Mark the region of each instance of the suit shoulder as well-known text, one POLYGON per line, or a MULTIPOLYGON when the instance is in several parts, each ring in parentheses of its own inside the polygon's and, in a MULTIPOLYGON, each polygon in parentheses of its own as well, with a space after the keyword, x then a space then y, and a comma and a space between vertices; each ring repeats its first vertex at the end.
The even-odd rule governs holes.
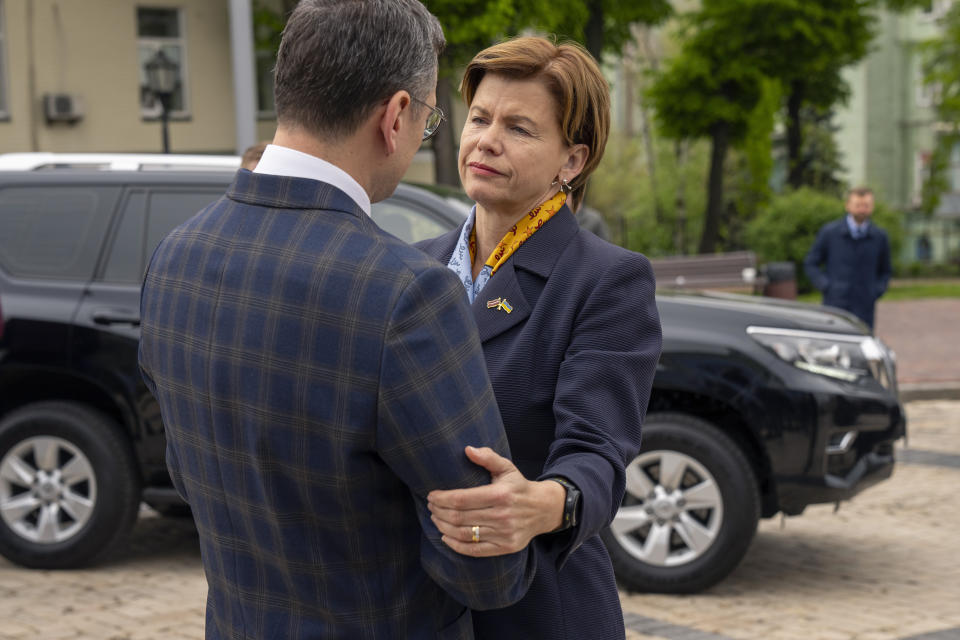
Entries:
POLYGON ((599 277, 608 269, 616 265, 643 271, 647 270, 652 271, 649 259, 643 254, 626 249, 602 239, 591 233, 585 232, 579 232, 576 237, 574 243, 577 247, 580 260, 590 267, 599 277))
POLYGON ((450 282, 459 283, 456 275, 445 266, 416 246, 411 245, 377 228, 385 250, 384 259, 390 267, 396 269, 398 273, 407 273, 412 280, 425 276, 429 276, 445 278, 449 276, 450 282))
POLYGON ((824 224, 821 228, 821 232, 825 232, 836 233, 842 232, 846 227, 846 218, 839 218, 830 221, 824 224))

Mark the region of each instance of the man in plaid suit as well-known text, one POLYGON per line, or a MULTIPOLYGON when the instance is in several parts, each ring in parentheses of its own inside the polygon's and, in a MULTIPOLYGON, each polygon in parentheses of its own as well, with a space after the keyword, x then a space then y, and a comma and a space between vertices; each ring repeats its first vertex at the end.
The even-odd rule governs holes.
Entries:
POLYGON ((508 448, 474 324, 455 274, 377 227, 368 216, 370 204, 391 194, 423 139, 435 131, 443 116, 434 108, 437 54, 444 42, 439 24, 417 0, 302 0, 287 23, 276 66, 277 134, 254 172, 241 169, 226 195, 172 232, 154 252, 142 294, 141 370, 160 405, 167 436, 167 462, 175 487, 193 508, 208 585, 207 638, 473 638, 470 609, 501 608, 523 597, 535 570, 534 555, 527 552, 482 559, 457 554, 442 542, 425 505, 428 491, 486 484, 490 477, 465 457, 464 445, 486 445, 507 456, 508 448))

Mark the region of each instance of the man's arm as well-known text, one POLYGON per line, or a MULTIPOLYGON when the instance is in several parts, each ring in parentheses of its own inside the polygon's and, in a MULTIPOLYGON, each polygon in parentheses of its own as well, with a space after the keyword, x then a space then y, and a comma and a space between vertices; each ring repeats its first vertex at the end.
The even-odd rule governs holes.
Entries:
POLYGON ((804 270, 806 274, 816 288, 821 292, 825 291, 829 284, 829 280, 820 265, 826 261, 827 257, 827 226, 820 229, 813 244, 805 257, 803 262, 804 270))
POLYGON ((661 325, 655 302, 655 284, 649 260, 633 253, 610 267, 600 280, 580 312, 557 381, 554 409, 557 426, 541 479, 560 476, 573 483, 582 492, 579 523, 567 533, 557 536, 554 551, 559 565, 588 538, 597 534, 613 520, 620 506, 625 488, 625 464, 638 455, 641 442, 641 430, 662 345, 661 325))
POLYGON ((527 550, 491 558, 476 558, 460 555, 445 545, 430 517, 426 497, 430 491, 484 485, 491 481, 486 471, 470 462, 464 453, 465 445, 488 446, 504 456, 510 455, 499 411, 490 385, 477 331, 461 285, 453 272, 439 265, 424 271, 402 293, 394 309, 387 332, 382 360, 378 429, 378 451, 390 467, 411 489, 423 533, 420 552, 423 569, 456 600, 477 610, 506 607, 524 596, 535 573, 535 555, 527 550))
POLYGON ((882 232, 880 250, 878 258, 876 289, 874 293, 876 298, 880 297, 884 294, 888 287, 892 272, 889 241, 887 234, 882 232))

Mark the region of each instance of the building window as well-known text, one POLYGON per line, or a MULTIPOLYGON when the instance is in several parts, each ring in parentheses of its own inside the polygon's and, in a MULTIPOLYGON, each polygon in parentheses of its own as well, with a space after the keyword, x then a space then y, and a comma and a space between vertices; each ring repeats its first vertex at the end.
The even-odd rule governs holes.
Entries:
POLYGON ((927 20, 937 20, 945 16, 948 12, 952 3, 951 0, 927 0, 920 5, 921 17, 927 20))
POLYGON ((916 106, 923 108, 934 108, 938 106, 940 102, 942 94, 942 84, 938 83, 931 83, 929 84, 922 82, 916 88, 916 106))
POLYGON ((160 116, 161 108, 159 101, 149 90, 147 85, 146 64, 160 51, 179 66, 179 79, 170 100, 170 116, 175 117, 187 117, 189 109, 188 95, 186 84, 186 49, 182 16, 178 9, 137 7, 137 38, 141 111, 144 118, 156 118, 160 116))
POLYGON ((255 54, 256 66, 257 100, 258 118, 270 118, 275 116, 274 91, 274 77, 275 57, 272 49, 257 49, 255 54))
POLYGON ((6 62, 6 50, 4 8, 4 1, 0 0, 0 119, 7 119, 9 115, 8 108, 6 62))

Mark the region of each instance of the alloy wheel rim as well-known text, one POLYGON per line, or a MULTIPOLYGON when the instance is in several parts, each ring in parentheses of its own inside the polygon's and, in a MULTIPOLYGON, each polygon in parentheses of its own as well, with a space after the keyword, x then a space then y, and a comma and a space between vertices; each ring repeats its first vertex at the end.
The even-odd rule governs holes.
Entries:
POLYGON ((83 452, 67 440, 52 436, 38 436, 24 440, 9 450, 0 462, 0 517, 11 530, 29 542, 40 544, 55 544, 71 538, 91 519, 96 501, 97 485, 93 467, 83 452))
POLYGON ((668 567, 683 565, 696 560, 710 549, 718 536, 723 522, 723 501, 716 479, 706 468, 695 459, 680 452, 668 450, 643 452, 626 467, 626 491, 624 501, 611 526, 611 531, 621 547, 638 560, 653 566, 668 567))

